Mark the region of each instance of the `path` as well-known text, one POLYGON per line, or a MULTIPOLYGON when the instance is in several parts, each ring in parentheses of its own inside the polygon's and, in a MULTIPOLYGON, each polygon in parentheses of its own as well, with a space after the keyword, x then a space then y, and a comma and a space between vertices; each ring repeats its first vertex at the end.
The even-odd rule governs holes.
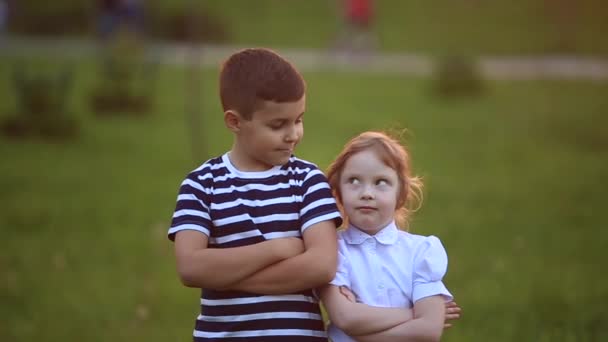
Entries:
MULTIPOLYGON (((479 70, 484 78, 500 80, 523 80, 544 79, 587 80, 604 81, 608 80, 608 59, 558 55, 556 56, 482 56, 477 59, 479 70)), ((393 53, 373 54, 363 58, 354 58, 346 54, 337 54, 314 49, 279 48, 278 51, 297 65, 299 69, 306 71, 317 71, 322 70, 382 73, 394 73, 419 76, 429 76, 433 73, 434 60, 427 56, 408 53, 393 53)), ((18 57, 22 56, 41 55, 50 57, 75 58, 96 55, 97 48, 93 41, 66 39, 7 38, 0 42, 0 54, 18 57)), ((196 48, 183 44, 156 43, 149 46, 148 56, 156 61, 167 64, 184 65, 195 58, 204 66, 217 67, 226 56, 242 47, 234 46, 206 45, 196 48)))

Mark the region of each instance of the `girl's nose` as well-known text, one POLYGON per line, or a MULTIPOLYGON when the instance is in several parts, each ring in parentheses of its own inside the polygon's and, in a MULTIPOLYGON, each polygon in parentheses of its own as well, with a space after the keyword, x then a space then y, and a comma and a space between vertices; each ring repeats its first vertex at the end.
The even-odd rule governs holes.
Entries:
POLYGON ((361 193, 361 199, 363 199, 368 200, 373 199, 373 192, 370 188, 369 186, 364 186, 361 193))

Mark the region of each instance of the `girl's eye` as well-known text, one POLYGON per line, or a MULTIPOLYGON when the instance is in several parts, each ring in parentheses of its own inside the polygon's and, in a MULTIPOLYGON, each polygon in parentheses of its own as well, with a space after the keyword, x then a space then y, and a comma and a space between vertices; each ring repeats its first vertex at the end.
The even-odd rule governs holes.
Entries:
POLYGON ((379 185, 387 185, 388 183, 388 181, 384 179, 381 179, 377 181, 376 184, 379 185))
POLYGON ((351 184, 358 184, 359 182, 360 181, 356 178, 353 177, 351 178, 347 181, 351 184))

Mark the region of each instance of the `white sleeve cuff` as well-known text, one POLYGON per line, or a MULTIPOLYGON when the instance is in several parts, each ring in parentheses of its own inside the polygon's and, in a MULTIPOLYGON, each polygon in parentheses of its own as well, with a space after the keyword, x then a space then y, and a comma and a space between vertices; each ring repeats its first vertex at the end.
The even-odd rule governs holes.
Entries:
POLYGON ((446 301, 452 301, 453 297, 451 293, 446 288, 442 281, 433 282, 418 284, 414 284, 413 295, 413 301, 414 303, 419 300, 426 297, 438 295, 443 295, 446 301))

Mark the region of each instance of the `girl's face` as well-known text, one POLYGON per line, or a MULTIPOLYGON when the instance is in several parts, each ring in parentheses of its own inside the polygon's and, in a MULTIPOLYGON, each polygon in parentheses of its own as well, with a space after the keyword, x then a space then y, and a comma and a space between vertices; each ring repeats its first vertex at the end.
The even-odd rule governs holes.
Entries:
POLYGON ((375 234, 388 224, 394 219, 398 194, 400 186, 396 172, 381 161, 373 149, 366 149, 353 155, 346 161, 340 177, 339 186, 343 207, 350 224, 371 235, 375 234))

